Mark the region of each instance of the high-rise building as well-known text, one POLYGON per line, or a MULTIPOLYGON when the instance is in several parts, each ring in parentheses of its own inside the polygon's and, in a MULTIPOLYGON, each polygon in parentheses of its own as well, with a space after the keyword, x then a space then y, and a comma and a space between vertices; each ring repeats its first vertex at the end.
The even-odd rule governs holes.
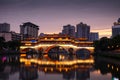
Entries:
POLYGON ((75 27, 69 24, 65 26, 63 26, 62 34, 68 35, 72 37, 75 37, 75 27))
POLYGON ((76 37, 79 38, 83 38, 87 40, 89 39, 90 28, 91 27, 86 24, 83 24, 81 21, 81 23, 76 25, 77 29, 76 37))
POLYGON ((98 32, 91 32, 89 35, 89 41, 94 41, 99 39, 99 36, 98 32))
POLYGON ((120 17, 117 22, 116 21, 112 27, 112 37, 117 36, 115 35, 120 35, 120 17))
POLYGON ((24 35, 23 36, 23 39, 28 38, 37 38, 38 36, 38 34, 39 26, 36 25, 30 22, 25 22, 27 23, 23 23, 23 25, 20 25, 20 34, 24 35))
POLYGON ((0 23, 0 32, 10 32, 10 24, 6 23, 0 23))

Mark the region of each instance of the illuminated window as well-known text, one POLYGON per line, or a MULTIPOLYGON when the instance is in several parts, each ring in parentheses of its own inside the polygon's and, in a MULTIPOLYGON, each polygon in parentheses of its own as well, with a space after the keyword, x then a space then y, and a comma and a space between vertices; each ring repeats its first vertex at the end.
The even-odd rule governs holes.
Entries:
POLYGON ((62 38, 59 38, 59 40, 62 40, 62 38))
POLYGON ((47 40, 47 38, 44 39, 47 40))
POLYGON ((28 46, 32 45, 29 43, 24 44, 27 46, 28 46))
POLYGON ((54 38, 51 38, 52 41, 54 38))
POLYGON ((68 40, 68 37, 65 39, 68 40))

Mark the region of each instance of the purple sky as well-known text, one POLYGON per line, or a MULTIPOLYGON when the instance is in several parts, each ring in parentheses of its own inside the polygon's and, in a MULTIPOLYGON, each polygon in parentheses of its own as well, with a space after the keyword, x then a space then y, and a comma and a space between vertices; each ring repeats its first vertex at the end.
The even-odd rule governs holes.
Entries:
POLYGON ((6 22, 11 24, 11 29, 12 31, 19 32, 19 25, 25 22, 32 22, 40 26, 40 28, 39 32, 50 33, 57 33, 61 31, 62 30, 62 26, 65 25, 70 24, 75 26, 77 24, 81 22, 85 23, 91 26, 91 30, 100 32, 100 36, 107 36, 111 34, 112 33, 109 33, 113 24, 113 22, 117 21, 117 20, 120 16, 120 0, 0 0, 0 23, 6 22), (106 33, 106 29, 109 32, 107 33, 106 33), (105 32, 106 34, 101 34, 105 32), (103 29, 105 30, 102 30, 103 29))

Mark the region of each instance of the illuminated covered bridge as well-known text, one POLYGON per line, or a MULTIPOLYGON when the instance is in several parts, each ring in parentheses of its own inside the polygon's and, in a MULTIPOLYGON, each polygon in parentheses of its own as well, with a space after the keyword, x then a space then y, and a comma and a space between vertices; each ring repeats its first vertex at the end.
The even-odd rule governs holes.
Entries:
POLYGON ((25 53, 30 50, 33 50, 37 52, 48 53, 56 52, 60 53, 58 52, 64 53, 71 52, 75 53, 80 52, 84 52, 89 51, 87 52, 93 53, 94 49, 93 44, 93 42, 88 41, 83 38, 84 39, 79 39, 73 38, 65 35, 51 34, 53 35, 48 34, 50 35, 46 35, 42 37, 40 37, 36 39, 27 39, 23 41, 21 41, 22 45, 20 48, 20 52, 23 53, 25 53))

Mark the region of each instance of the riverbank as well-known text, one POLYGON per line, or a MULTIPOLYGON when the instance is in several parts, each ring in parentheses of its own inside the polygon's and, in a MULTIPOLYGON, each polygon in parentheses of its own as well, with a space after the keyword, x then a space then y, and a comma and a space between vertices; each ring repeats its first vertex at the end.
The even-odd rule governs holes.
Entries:
POLYGON ((102 56, 111 58, 120 59, 120 51, 102 51, 98 52, 96 52, 95 51, 94 56, 102 56))
POLYGON ((7 51, 1 50, 0 53, 0 55, 19 55, 20 53, 20 51, 8 50, 7 51))

